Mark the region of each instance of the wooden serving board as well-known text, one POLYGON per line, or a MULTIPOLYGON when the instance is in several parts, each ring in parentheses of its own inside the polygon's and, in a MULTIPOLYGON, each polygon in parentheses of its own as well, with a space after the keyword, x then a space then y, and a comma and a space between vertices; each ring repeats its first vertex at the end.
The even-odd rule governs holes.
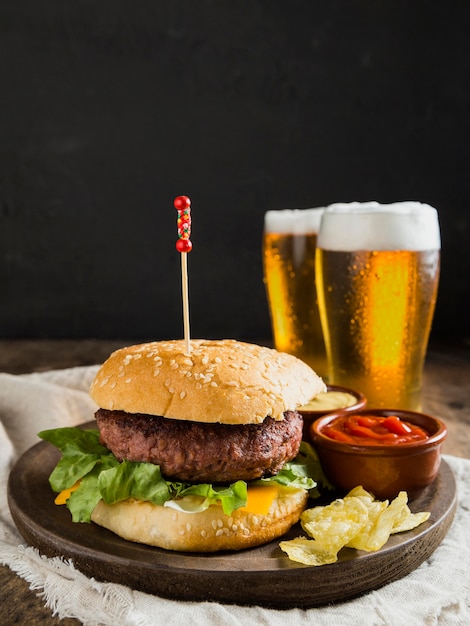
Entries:
MULTIPOLYGON (((430 519, 414 530, 392 536, 379 552, 367 553, 345 548, 340 552, 338 563, 316 567, 309 567, 290 561, 276 540, 261 547, 232 553, 196 554, 167 551, 126 541, 94 524, 73 523, 67 507, 55 505, 48 478, 60 455, 54 447, 42 441, 24 453, 11 472, 8 487, 9 506, 16 525, 27 542, 48 557, 62 556, 73 561, 76 568, 85 574, 98 580, 123 584, 138 590, 170 599, 201 601, 216 601, 227 604, 254 605, 280 609, 313 607, 348 600, 405 576, 427 559, 441 542, 450 527, 457 505, 456 483, 450 467, 443 460, 436 480, 408 505, 413 512, 430 511, 430 519)), ((298 523, 285 538, 294 538, 304 533, 298 523)))

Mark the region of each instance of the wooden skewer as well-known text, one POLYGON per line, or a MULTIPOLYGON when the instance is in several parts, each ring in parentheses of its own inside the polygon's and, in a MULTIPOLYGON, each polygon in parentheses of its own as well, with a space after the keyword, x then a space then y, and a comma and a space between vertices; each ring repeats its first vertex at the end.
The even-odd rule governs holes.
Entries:
POLYGON ((181 252, 181 264, 182 286, 183 317, 183 321, 185 345, 185 354, 189 356, 191 352, 190 335, 189 303, 188 282, 187 257, 187 252, 181 252))

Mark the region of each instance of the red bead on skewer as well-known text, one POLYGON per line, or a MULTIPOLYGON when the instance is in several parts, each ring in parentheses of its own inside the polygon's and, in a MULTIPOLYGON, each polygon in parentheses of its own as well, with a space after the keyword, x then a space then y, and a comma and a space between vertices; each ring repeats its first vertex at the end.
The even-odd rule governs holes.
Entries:
POLYGON ((192 249, 192 243, 189 239, 181 238, 179 239, 178 239, 176 243, 176 247, 177 251, 182 253, 185 252, 190 252, 192 249))
POLYGON ((188 196, 179 196, 175 198, 174 203, 175 208, 179 211, 180 210, 185 210, 183 209, 188 208, 191 206, 191 202, 188 196))

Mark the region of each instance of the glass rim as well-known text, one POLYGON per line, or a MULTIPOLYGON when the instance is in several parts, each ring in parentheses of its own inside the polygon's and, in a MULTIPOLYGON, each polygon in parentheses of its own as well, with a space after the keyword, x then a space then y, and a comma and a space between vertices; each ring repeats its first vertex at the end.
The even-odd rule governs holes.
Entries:
POLYGON ((374 201, 364 202, 334 203, 324 208, 324 213, 333 214, 423 214, 436 214, 438 210, 429 204, 416 201, 400 201, 388 203, 381 203, 374 201))
POLYGON ((264 228, 266 234, 301 234, 318 233, 322 216, 324 212, 324 208, 307 208, 303 209, 287 209, 269 210, 265 212, 264 219, 264 228))

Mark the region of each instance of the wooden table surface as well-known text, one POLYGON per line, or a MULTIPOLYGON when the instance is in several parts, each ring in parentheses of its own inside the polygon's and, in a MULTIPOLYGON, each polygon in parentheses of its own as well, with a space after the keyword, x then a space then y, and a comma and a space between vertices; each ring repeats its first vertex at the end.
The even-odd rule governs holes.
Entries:
MULTIPOLYGON (((424 377, 423 411, 439 417, 448 425, 448 436, 443 449, 444 453, 470 459, 470 341, 446 343, 432 343, 428 351, 424 377)), ((100 363, 115 349, 133 342, 122 340, 0 340, 0 371, 16 374, 100 363)), ((60 620, 52 615, 51 611, 43 607, 43 602, 23 579, 19 578, 6 567, 0 567, 0 624, 44 624, 62 626, 70 626, 80 624, 76 619, 60 620)))

